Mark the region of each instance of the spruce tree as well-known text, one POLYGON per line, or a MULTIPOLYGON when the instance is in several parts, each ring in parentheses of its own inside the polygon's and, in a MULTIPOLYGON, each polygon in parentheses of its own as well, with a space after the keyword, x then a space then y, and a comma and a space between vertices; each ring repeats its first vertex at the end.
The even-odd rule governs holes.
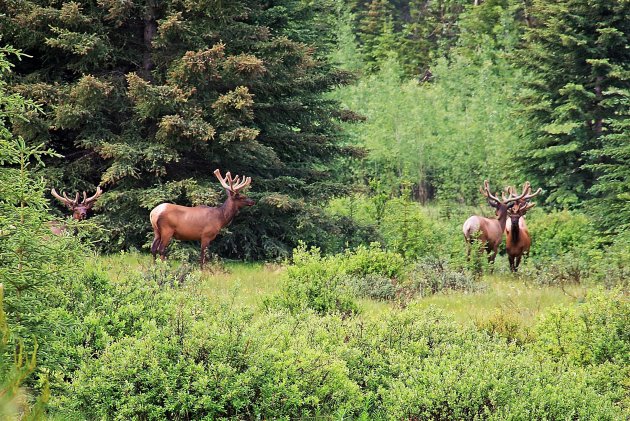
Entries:
POLYGON ((68 190, 92 190, 100 184, 106 192, 99 201, 101 215, 97 218, 110 232, 106 245, 111 249, 146 245, 150 229, 148 214, 151 208, 165 200, 184 205, 217 205, 225 199, 212 173, 215 168, 253 177, 251 196, 259 201, 255 207, 249 208, 213 246, 224 255, 255 258, 276 256, 288 252, 302 235, 300 222, 313 214, 314 204, 340 189, 330 177, 330 167, 339 155, 353 152, 342 147, 335 117, 339 115, 337 104, 322 97, 323 93, 348 80, 349 74, 333 69, 322 57, 333 40, 332 22, 324 18, 328 1, 311 10, 298 0, 213 2, 136 0, 124 2, 115 0, 50 2, 40 1, 2 2, 4 13, 0 18, 3 38, 33 57, 17 64, 12 89, 44 105, 44 115, 32 117, 29 125, 14 125, 13 130, 31 143, 44 143, 65 157, 48 162, 50 183, 68 190))
POLYGON ((599 182, 607 183, 608 179, 598 179, 602 171, 610 175, 617 170, 606 166, 609 160, 620 162, 614 150, 617 137, 627 132, 625 125, 618 122, 626 118, 621 112, 627 102, 630 85, 630 50, 628 46, 630 23, 626 18, 630 12, 630 4, 622 1, 599 0, 590 2, 571 0, 542 1, 535 0, 529 11, 533 19, 525 37, 526 45, 519 60, 531 73, 522 102, 525 113, 530 122, 530 134, 519 164, 525 167, 533 184, 544 186, 548 194, 547 202, 556 206, 579 206, 598 192, 604 193, 607 188, 593 188, 599 182))

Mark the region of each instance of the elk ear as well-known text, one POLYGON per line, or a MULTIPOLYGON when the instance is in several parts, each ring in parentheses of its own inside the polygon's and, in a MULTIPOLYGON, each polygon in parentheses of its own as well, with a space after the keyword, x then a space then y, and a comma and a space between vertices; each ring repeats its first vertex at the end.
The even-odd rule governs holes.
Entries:
POLYGON ((512 209, 516 204, 516 202, 511 202, 507 207, 508 209, 512 209))
POLYGON ((493 200, 489 199, 488 201, 488 205, 496 209, 498 209, 499 206, 497 202, 493 200))

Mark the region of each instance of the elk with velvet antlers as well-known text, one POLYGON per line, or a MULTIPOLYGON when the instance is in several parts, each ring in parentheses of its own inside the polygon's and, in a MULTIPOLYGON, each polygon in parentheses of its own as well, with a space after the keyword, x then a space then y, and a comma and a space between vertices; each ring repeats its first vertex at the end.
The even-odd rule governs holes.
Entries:
POLYGON ((506 225, 506 249, 508 256, 511 271, 516 272, 523 255, 528 254, 531 244, 531 239, 525 221, 524 216, 528 210, 535 206, 535 203, 530 203, 531 198, 537 196, 542 190, 540 187, 535 193, 531 193, 531 185, 527 181, 523 186, 522 194, 517 196, 516 189, 508 186, 507 191, 511 200, 515 200, 515 205, 507 211, 510 219, 510 223, 506 225))
POLYGON ((202 269, 205 262, 205 251, 210 242, 214 240, 222 228, 229 225, 240 209, 245 206, 253 206, 255 202, 239 192, 251 183, 251 177, 243 177, 242 181, 239 176, 232 178, 231 173, 227 172, 225 178, 221 177, 220 169, 215 169, 214 174, 228 194, 228 198, 222 205, 217 207, 201 206, 189 207, 166 203, 160 204, 151 211, 150 218, 155 237, 151 247, 153 258, 159 253, 162 260, 165 259, 166 249, 172 238, 179 240, 201 240, 201 249, 200 264, 202 269))
POLYGON ((496 219, 474 215, 467 219, 463 225, 463 233, 468 245, 467 255, 470 258, 471 245, 475 239, 483 243, 489 255, 488 260, 493 264, 500 244, 502 240, 508 214, 508 210, 515 205, 515 199, 502 197, 502 200, 491 193, 488 181, 485 179, 483 187, 480 188, 480 192, 487 198, 488 204, 496 210, 496 219))
POLYGON ((65 192, 62 192, 63 196, 59 195, 54 188, 51 190, 51 194, 71 210, 73 219, 78 220, 83 220, 87 218, 88 213, 92 208, 96 200, 101 196, 102 192, 101 188, 97 187, 96 193, 92 197, 87 197, 87 193, 83 191, 83 200, 79 203, 80 196, 78 192, 77 192, 74 200, 70 199, 65 192))

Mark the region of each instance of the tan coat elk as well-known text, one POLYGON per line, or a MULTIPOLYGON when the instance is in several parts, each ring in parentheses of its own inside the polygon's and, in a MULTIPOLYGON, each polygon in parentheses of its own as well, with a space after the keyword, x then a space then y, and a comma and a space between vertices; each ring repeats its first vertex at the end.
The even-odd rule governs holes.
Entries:
POLYGON ((205 251, 210 242, 214 240, 222 228, 228 225, 242 207, 255 205, 254 201, 239 192, 251 183, 251 178, 247 177, 240 181, 238 174, 233 180, 230 172, 226 172, 226 178, 222 177, 218 168, 214 173, 228 194, 227 200, 219 207, 200 206, 189 207, 166 203, 160 204, 151 211, 150 218, 154 233, 154 239, 151 250, 154 260, 159 252, 161 260, 165 259, 166 249, 172 238, 187 241, 197 240, 201 241, 201 249, 200 264, 202 269, 205 262, 205 251))
POLYGON ((472 242, 477 240, 484 244, 487 252, 489 262, 493 263, 495 259, 500 244, 502 240, 506 222, 508 209, 515 204, 513 199, 500 199, 491 193, 488 181, 485 179, 483 187, 480 187, 480 192, 488 199, 488 204, 496 210, 496 219, 473 215, 466 220, 462 228, 465 239, 468 244, 467 254, 469 259, 472 242))

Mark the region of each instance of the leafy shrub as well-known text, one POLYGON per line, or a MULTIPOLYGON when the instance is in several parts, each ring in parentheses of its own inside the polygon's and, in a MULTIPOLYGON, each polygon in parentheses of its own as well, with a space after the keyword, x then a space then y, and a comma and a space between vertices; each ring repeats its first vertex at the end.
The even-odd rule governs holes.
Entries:
POLYGON ((345 314, 353 314, 358 311, 358 307, 343 281, 345 273, 343 269, 342 259, 334 257, 322 257, 318 248, 307 249, 303 243, 293 252, 293 263, 287 268, 286 277, 282 284, 281 291, 274 297, 266 302, 266 306, 286 308, 295 313, 310 309, 322 314, 334 312, 339 312, 345 314))
POLYGON ((362 276, 353 275, 349 275, 344 278, 343 282, 354 296, 364 298, 369 298, 377 300, 391 300, 395 298, 397 293, 397 288, 391 278, 377 274, 370 273, 362 276))
POLYGON ((509 342, 516 343, 520 345, 531 341, 531 333, 529 328, 523 326, 522 322, 513 311, 509 311, 505 309, 499 309, 491 315, 480 320, 476 320, 475 324, 479 329, 488 333, 491 337, 502 338, 509 342))
POLYGON ((612 244, 606 246, 601 250, 594 254, 591 266, 591 277, 608 288, 617 287, 623 288, 626 292, 630 290, 630 231, 626 231, 616 235, 613 239, 612 244))
POLYGON ((465 257, 465 246, 461 232, 461 221, 457 219, 450 219, 450 215, 440 215, 437 209, 423 206, 410 200, 408 191, 403 191, 402 197, 391 197, 378 192, 373 192, 373 196, 357 195, 346 198, 335 199, 328 204, 327 211, 333 215, 342 215, 355 221, 359 224, 372 226, 376 228, 386 249, 394 251, 409 260, 427 257, 465 257))
POLYGON ((472 273, 464 269, 455 269, 448 265, 447 261, 438 258, 434 259, 425 259, 417 263, 413 269, 409 272, 407 280, 403 287, 414 294, 425 296, 452 291, 473 292, 481 290, 484 287, 478 281, 472 273))
MULTIPOLYGON (((65 404, 93 418, 118 419, 293 419, 311 417, 380 419, 473 419, 562 419, 567 416, 583 419, 623 419, 623 409, 612 405, 624 396, 622 389, 606 385, 606 372, 615 372, 613 383, 624 377, 603 363, 597 371, 548 358, 541 347, 520 346, 498 335, 494 338, 469 326, 461 326, 440 311, 423 309, 413 302, 404 309, 388 311, 376 319, 346 318, 339 314, 319 314, 309 309, 299 312, 269 311, 254 315, 251 310, 228 302, 209 305, 191 283, 190 289, 176 289, 154 294, 155 308, 164 308, 169 317, 160 317, 149 307, 132 333, 115 337, 92 358, 86 358, 74 376, 65 404)), ((330 263, 312 250, 297 250, 300 267, 330 263)), ((110 307, 112 319, 125 319, 129 309, 110 307)), ((605 306, 592 309, 594 315, 611 309, 605 306)))
POLYGON ((566 359, 578 365, 599 364, 607 361, 626 365, 630 363, 630 331, 628 327, 630 320, 630 300, 619 291, 603 292, 591 292, 586 298, 585 302, 578 307, 559 307, 546 313, 536 326, 537 339, 536 346, 543 352, 556 359, 566 359))
POLYGON ((402 278, 404 266, 404 259, 400 254, 382 249, 379 244, 372 242, 369 247, 363 245, 359 246, 353 250, 347 250, 342 257, 338 257, 341 261, 341 270, 345 273, 360 276, 364 276, 372 274, 394 279, 402 278))
POLYGON ((554 259, 565 254, 574 252, 582 254, 582 259, 588 257, 588 252, 597 246, 597 235, 591 221, 586 215, 572 211, 563 210, 547 213, 536 211, 531 213, 531 217, 527 220, 528 228, 532 238, 532 244, 530 252, 531 256, 537 259, 547 260, 554 259))
POLYGON ((614 402, 621 403, 626 410, 630 410, 630 394, 627 380, 630 376, 630 332, 628 328, 630 321, 630 301, 625 294, 618 290, 608 292, 598 291, 587 294, 586 301, 576 308, 567 308, 559 307, 546 313, 535 326, 536 340, 533 345, 538 352, 560 362, 567 362, 571 365, 583 367, 590 372, 587 382, 602 395, 607 396, 614 402))
POLYGON ((360 246, 353 250, 348 250, 344 253, 330 256, 322 256, 318 248, 307 249, 304 244, 294 250, 293 262, 287 269, 286 276, 279 294, 266 302, 269 307, 284 307, 295 313, 310 308, 321 314, 335 312, 346 314, 354 314, 359 310, 354 300, 355 295, 364 296, 391 296, 390 292, 393 287, 393 281, 403 273, 404 259, 396 253, 382 250, 377 243, 372 243, 370 247, 360 246), (372 286, 381 291, 369 291, 372 286))

